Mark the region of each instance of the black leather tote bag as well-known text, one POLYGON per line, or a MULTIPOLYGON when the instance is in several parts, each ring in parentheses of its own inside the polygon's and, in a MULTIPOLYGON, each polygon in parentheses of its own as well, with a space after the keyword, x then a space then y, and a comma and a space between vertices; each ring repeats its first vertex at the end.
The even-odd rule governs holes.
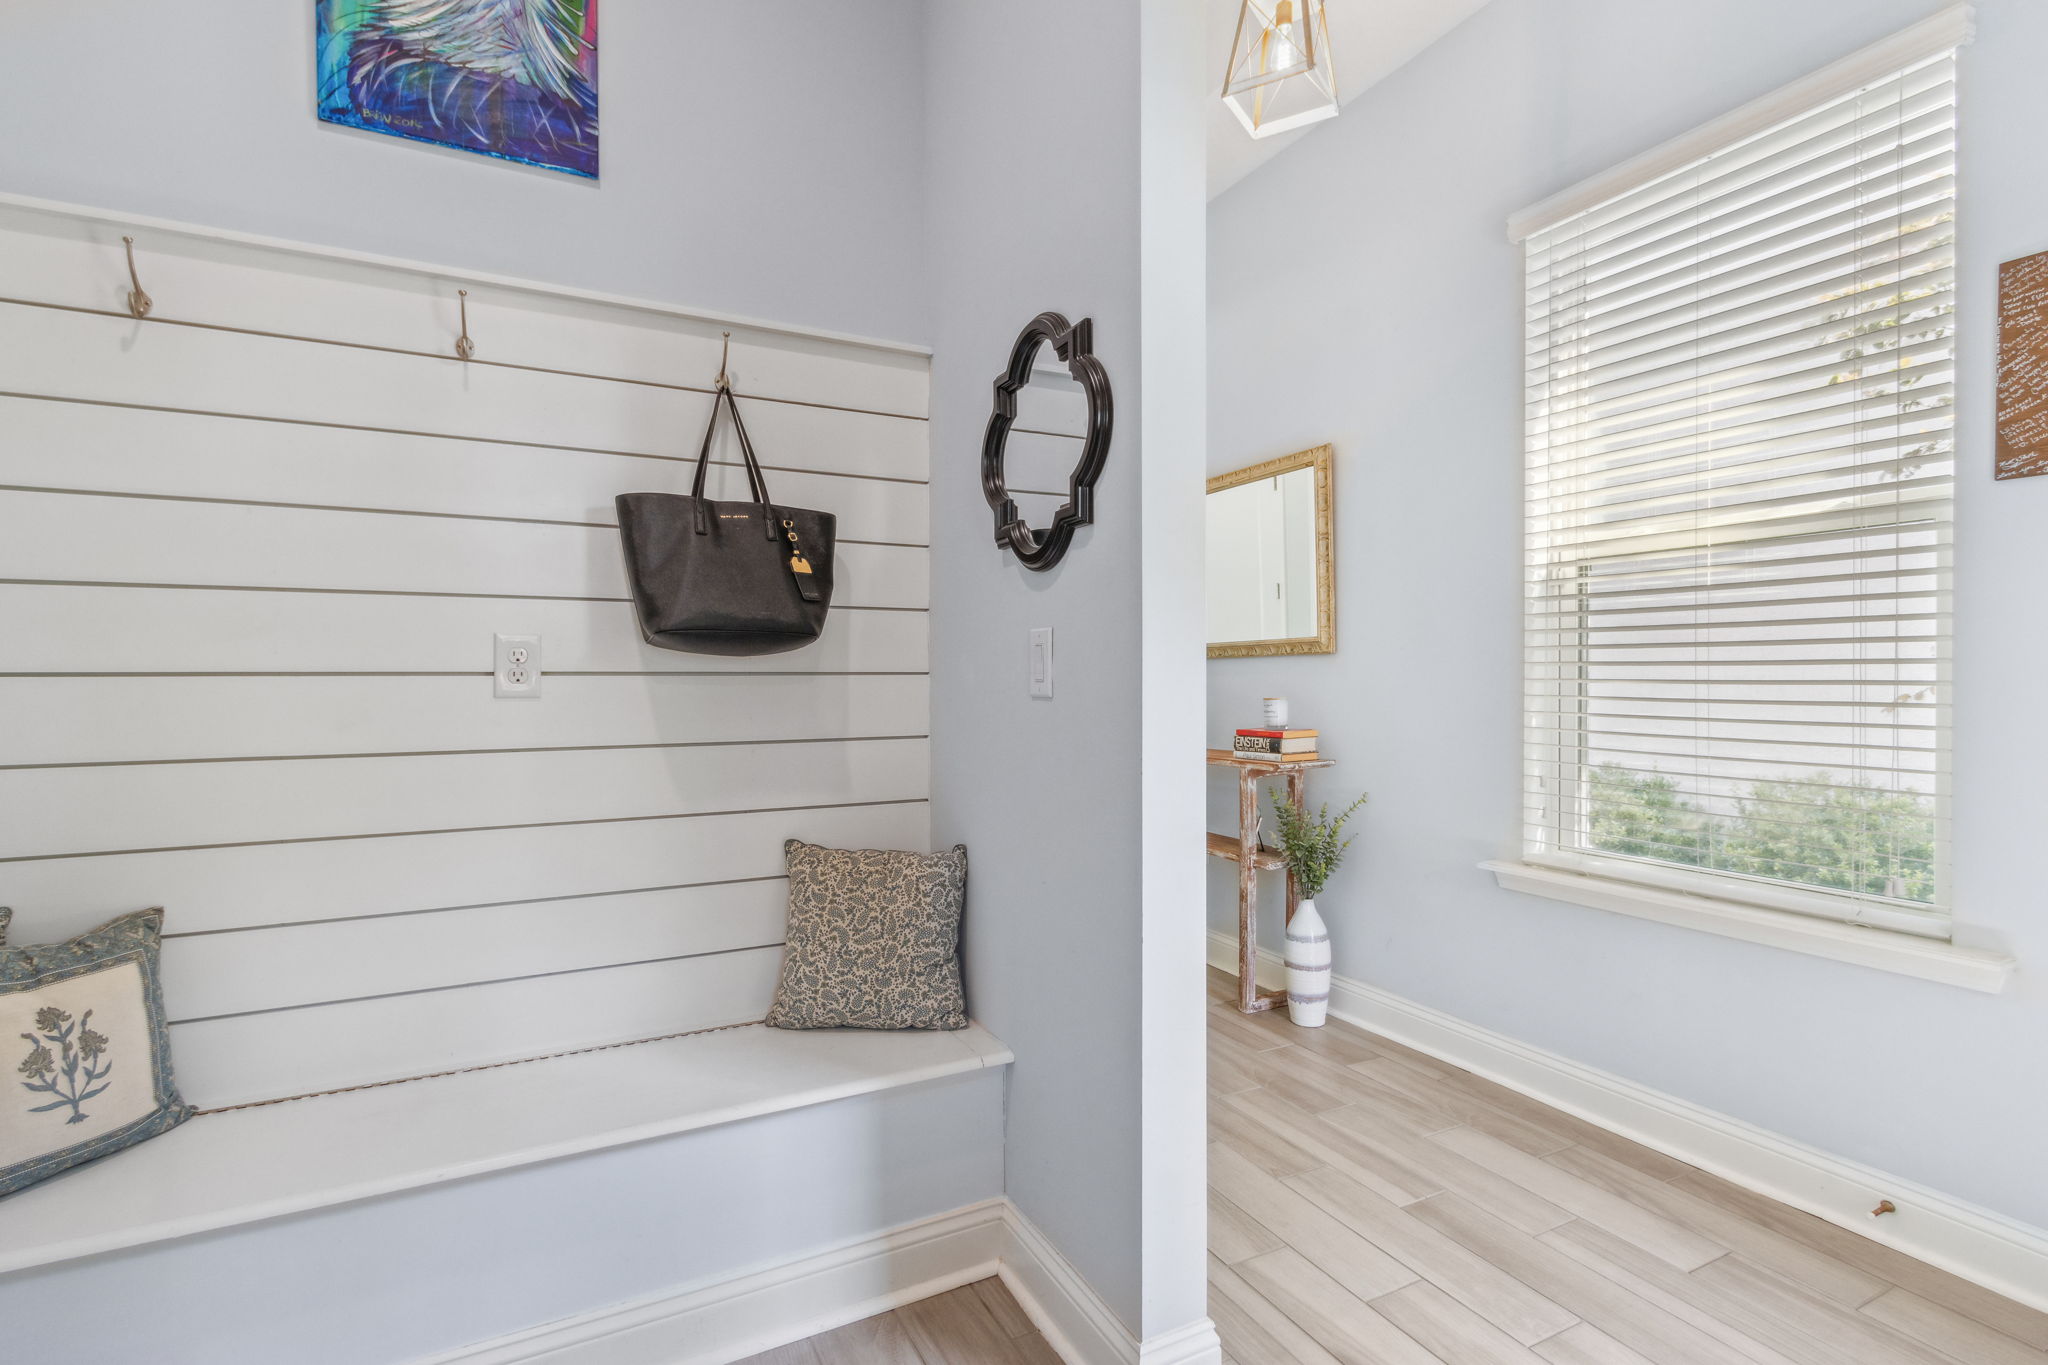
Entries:
POLYGON ((831 599, 836 518, 830 513, 773 505, 731 389, 719 384, 689 496, 644 492, 618 495, 616 505, 634 603, 644 638, 657 647, 701 654, 748 656, 791 651, 813 642, 821 633, 831 599), (721 408, 730 414, 746 463, 752 502, 714 501, 704 497, 708 459, 721 408))

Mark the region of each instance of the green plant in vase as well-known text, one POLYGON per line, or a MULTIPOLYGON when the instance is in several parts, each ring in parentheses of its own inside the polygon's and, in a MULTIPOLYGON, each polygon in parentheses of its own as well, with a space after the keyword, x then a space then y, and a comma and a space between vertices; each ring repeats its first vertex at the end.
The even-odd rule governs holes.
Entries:
POLYGON ((1319 1027, 1326 1021, 1331 971, 1331 953, 1327 931, 1314 902, 1343 860, 1352 840, 1342 836, 1346 823, 1369 799, 1363 794, 1333 817, 1326 802, 1313 814, 1295 807, 1283 792, 1273 796, 1278 851, 1303 896, 1287 924, 1285 939, 1288 1006, 1291 1021, 1302 1027, 1319 1027))

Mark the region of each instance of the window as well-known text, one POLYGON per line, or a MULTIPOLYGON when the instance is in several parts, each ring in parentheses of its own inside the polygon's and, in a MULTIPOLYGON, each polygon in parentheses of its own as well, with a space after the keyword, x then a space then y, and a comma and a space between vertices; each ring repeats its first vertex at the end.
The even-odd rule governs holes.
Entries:
POLYGON ((1718 138, 1619 186, 1604 177, 1598 201, 1531 213, 1542 221, 1525 235, 1527 307, 1526 861, 1944 939, 1955 239, 1953 37, 1947 49, 1834 78, 1833 87, 1724 120, 1718 138))

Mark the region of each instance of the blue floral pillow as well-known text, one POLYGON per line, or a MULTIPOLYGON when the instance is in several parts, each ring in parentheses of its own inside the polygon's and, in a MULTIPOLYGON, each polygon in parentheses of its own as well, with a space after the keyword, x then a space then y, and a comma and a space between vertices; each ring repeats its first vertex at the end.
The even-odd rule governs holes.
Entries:
POLYGON ((162 910, 151 909, 122 916, 68 942, 0 948, 0 1047, 0 1066, 8 1067, 0 1093, 0 1195, 12 1193, 52 1175, 167 1131, 191 1116, 173 1082, 158 970, 162 910))

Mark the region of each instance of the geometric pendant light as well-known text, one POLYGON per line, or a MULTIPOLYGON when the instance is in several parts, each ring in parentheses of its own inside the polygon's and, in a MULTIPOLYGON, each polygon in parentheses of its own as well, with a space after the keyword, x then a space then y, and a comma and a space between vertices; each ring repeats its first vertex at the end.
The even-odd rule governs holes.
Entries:
POLYGON ((1339 111, 1336 82, 1323 0, 1243 0, 1222 94, 1225 103, 1252 137, 1262 138, 1335 116, 1339 111))

